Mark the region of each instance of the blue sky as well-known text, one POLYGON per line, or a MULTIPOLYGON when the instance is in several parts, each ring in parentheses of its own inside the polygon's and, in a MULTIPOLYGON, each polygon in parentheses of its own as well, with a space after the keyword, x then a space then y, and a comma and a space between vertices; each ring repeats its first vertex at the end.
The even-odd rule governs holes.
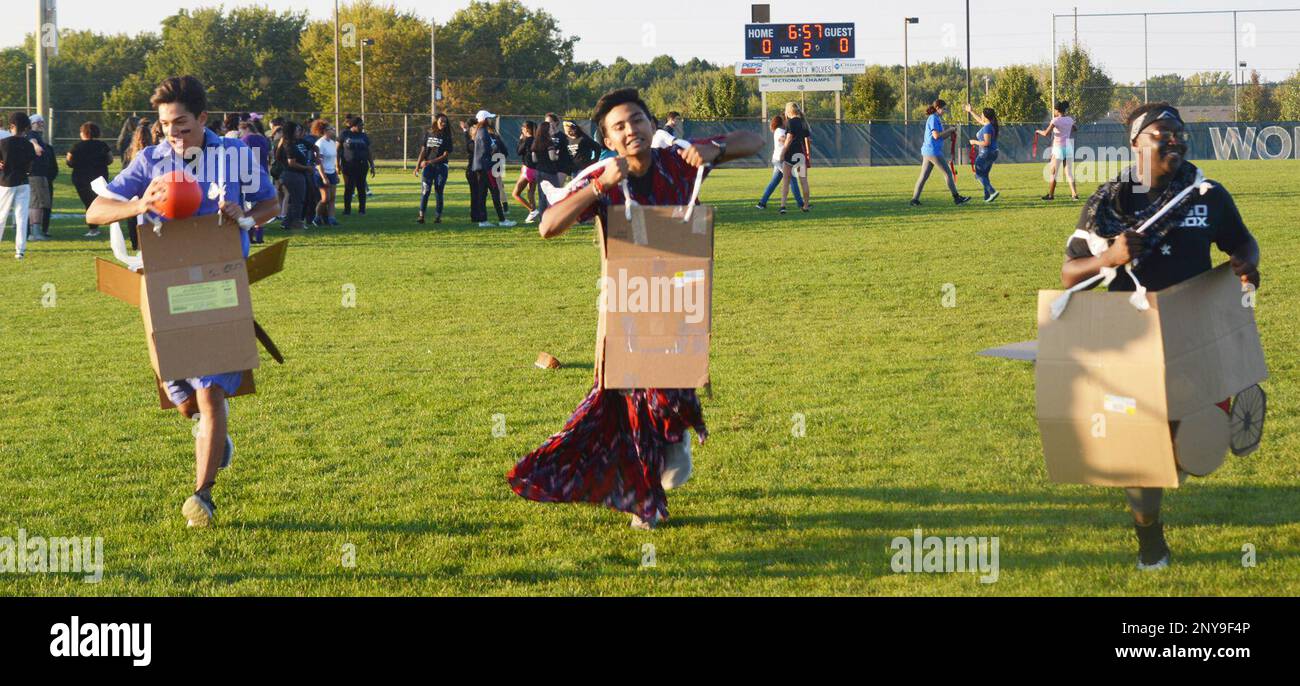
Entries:
MULTIPOLYGON (((558 18, 565 33, 579 36, 577 59, 609 62, 619 55, 638 62, 665 52, 681 60, 697 57, 730 64, 743 56, 742 25, 748 21, 750 0, 651 0, 639 14, 627 0, 612 3, 593 0, 523 1, 531 7, 543 7, 558 18)), ((910 55, 913 62, 965 56, 965 4, 963 0, 933 0, 923 3, 894 0, 803 0, 772 3, 774 21, 855 21, 858 28, 858 56, 872 63, 895 64, 902 63, 902 17, 917 16, 922 22, 910 28, 910 55)), ((1150 0, 1143 2, 1100 0, 1065 2, 1016 0, 972 0, 972 58, 975 66, 996 67, 1011 63, 1047 61, 1051 47, 1051 13, 1087 13, 1231 9, 1247 10, 1289 6, 1286 0, 1150 0)), ((1149 18, 1150 74, 1232 69, 1234 44, 1230 14, 1149 18)), ((1280 80, 1300 66, 1300 12, 1261 14, 1240 14, 1238 59, 1260 69, 1267 80, 1280 80)), ((1143 18, 1084 18, 1079 19, 1079 35, 1117 80, 1138 83, 1143 77, 1143 18)), ((60 27, 118 33, 157 31, 159 14, 100 0, 58 0, 60 27)), ((328 0, 169 0, 158 7, 191 8, 222 4, 227 7, 258 4, 279 9, 307 10, 314 18, 328 18, 334 4, 328 0)), ((37 0, 6 0, 8 20, 0 24, 0 46, 18 45, 35 24, 37 0)), ((400 8, 443 21, 470 0, 388 0, 400 8)), ((1074 21, 1063 16, 1056 23, 1060 42, 1070 41, 1074 21)))

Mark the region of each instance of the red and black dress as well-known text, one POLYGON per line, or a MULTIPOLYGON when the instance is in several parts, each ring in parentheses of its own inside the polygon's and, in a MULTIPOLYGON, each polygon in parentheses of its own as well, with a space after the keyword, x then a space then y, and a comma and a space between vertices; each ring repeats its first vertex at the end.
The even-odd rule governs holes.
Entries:
MULTIPOLYGON (((654 523, 668 518, 666 495, 661 483, 667 445, 684 440, 687 429, 694 429, 703 443, 708 435, 696 389, 639 389, 631 391, 603 390, 597 384, 574 412, 562 430, 545 441, 538 449, 523 458, 507 475, 513 491, 524 498, 541 502, 584 502, 602 504, 654 523)), ((684 205, 689 202, 698 169, 682 160, 676 147, 652 151, 652 170, 640 178, 628 178, 628 186, 634 201, 644 205, 684 205)), ((611 188, 604 199, 585 212, 578 221, 588 221, 625 202, 622 188, 611 188)))

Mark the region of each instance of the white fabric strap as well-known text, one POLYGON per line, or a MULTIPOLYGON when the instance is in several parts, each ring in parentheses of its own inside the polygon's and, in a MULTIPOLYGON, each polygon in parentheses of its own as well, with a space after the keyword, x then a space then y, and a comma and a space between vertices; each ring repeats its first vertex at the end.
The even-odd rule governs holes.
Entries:
MULTIPOLYGON (((130 270, 137 271, 143 267, 142 257, 138 255, 133 256, 128 253, 125 240, 119 222, 113 222, 110 227, 110 246, 115 258, 130 270)), ((97 196, 129 203, 130 200, 109 190, 108 183, 104 177, 100 177, 91 182, 91 187, 97 196)))

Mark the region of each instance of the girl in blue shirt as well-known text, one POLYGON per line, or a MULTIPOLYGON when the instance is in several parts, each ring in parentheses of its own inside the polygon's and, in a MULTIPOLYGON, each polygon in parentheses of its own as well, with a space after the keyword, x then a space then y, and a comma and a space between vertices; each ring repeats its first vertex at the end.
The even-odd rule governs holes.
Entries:
POLYGON ((1000 194, 992 185, 990 179, 991 170, 998 157, 998 140, 1000 133, 1000 122, 994 108, 984 108, 982 114, 974 112, 970 105, 966 104, 964 110, 983 126, 974 139, 970 139, 970 144, 976 147, 979 151, 974 163, 976 177, 983 186, 985 203, 993 203, 1000 194))
POLYGON ((926 109, 928 117, 925 128, 925 138, 922 148, 922 169, 914 190, 910 206, 919 206, 921 193, 933 169, 937 167, 945 174, 948 188, 956 205, 967 204, 971 199, 958 193, 953 174, 944 156, 943 147, 946 139, 955 139, 958 132, 957 128, 945 128, 942 121, 942 116, 946 107, 946 101, 939 99, 926 109))

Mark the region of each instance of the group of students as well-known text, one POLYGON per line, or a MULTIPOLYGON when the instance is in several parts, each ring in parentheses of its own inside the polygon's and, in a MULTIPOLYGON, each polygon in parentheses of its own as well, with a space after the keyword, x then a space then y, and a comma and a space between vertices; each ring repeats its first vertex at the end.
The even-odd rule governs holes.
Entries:
MULTIPOLYGON (((1259 287, 1260 249, 1225 188, 1207 180, 1187 158, 1185 125, 1178 110, 1163 102, 1139 107, 1128 119, 1128 140, 1137 161, 1090 198, 1068 243, 1060 279, 1069 288, 1102 270, 1130 266, 1145 287, 1156 292, 1210 270, 1212 246, 1229 255, 1233 269, 1243 282, 1259 287), (1194 212, 1199 230, 1180 230, 1194 212)), ((560 431, 519 461, 505 476, 514 493, 537 502, 596 502, 631 515, 634 528, 652 529, 668 518, 666 492, 685 483, 692 471, 690 444, 692 431, 702 442, 709 436, 695 389, 607 390, 595 385, 560 431)), ((684 205, 691 201, 697 170, 757 154, 765 141, 746 131, 682 143, 673 131, 671 143, 655 147, 656 127, 648 108, 634 88, 608 92, 597 104, 592 120, 606 151, 598 154, 589 146, 557 149, 551 117, 524 135, 517 150, 532 164, 532 178, 563 178, 589 159, 612 158, 603 169, 587 176, 538 219, 540 236, 549 239, 633 200, 642 205, 684 205)), ((168 163, 196 149, 207 155, 247 147, 243 140, 226 140, 206 128, 206 89, 193 77, 172 77, 160 84, 152 99, 162 130, 153 145, 137 148, 126 168, 108 186, 121 200, 97 196, 87 211, 87 221, 100 226, 144 214, 163 197, 168 163)), ((212 494, 218 472, 231 463, 234 447, 229 435, 227 398, 240 387, 240 372, 164 382, 167 391, 183 416, 200 419, 196 440, 196 489, 181 509, 191 527, 213 523, 216 509, 212 494)), ((1127 491, 1139 545, 1138 568, 1158 569, 1169 565, 1171 555, 1163 531, 1160 489, 1132 488, 1127 491)), ((198 215, 221 213, 234 224, 247 215, 260 224, 275 216, 282 204, 269 184, 227 183, 219 194, 204 193, 198 215)), ((8 210, 17 194, 14 183, 29 171, 36 151, 24 134, 31 123, 24 113, 10 116, 10 136, 0 143, 0 209, 8 210)), ((471 182, 491 193, 494 161, 485 151, 505 150, 485 111, 463 132, 475 153, 470 162, 471 182)), ((446 117, 438 118, 421 159, 421 172, 441 197, 451 145, 446 117)), ((980 139, 996 153, 997 118, 986 111, 980 139)), ((296 125, 284 122, 276 149, 299 148, 296 125)), ((1113 291, 1133 291, 1137 285, 1122 272, 1108 287, 1113 291)), ((782 137, 782 178, 787 178, 789 139, 789 128, 782 137)), ((940 124, 926 123, 935 143, 951 135, 940 124)), ((946 167, 933 145, 926 153, 928 167, 946 167)), ((353 136, 360 134, 360 121, 351 120, 353 136)), ((1046 132, 1065 128, 1058 118, 1046 132)))
POLYGON ((349 114, 344 116, 344 130, 340 133, 330 121, 318 117, 305 124, 278 118, 273 119, 268 151, 244 141, 258 150, 268 175, 273 180, 281 211, 276 218, 284 230, 337 226, 336 207, 337 189, 341 182, 344 187, 343 216, 350 215, 354 195, 357 199, 359 215, 365 215, 368 190, 367 176, 374 178, 376 171, 369 135, 365 132, 363 118, 349 114))
MULTIPOLYGON (((945 175, 948 189, 955 204, 962 205, 972 202, 970 197, 961 195, 956 186, 955 174, 957 143, 960 127, 947 127, 942 120, 948 104, 942 99, 937 99, 928 107, 922 147, 921 171, 915 186, 910 206, 921 206, 921 195, 932 172, 937 168, 945 175), (953 159, 949 160, 944 149, 946 145, 951 148, 953 159)), ((1035 131, 1035 136, 1048 138, 1052 141, 1048 193, 1040 199, 1047 201, 1054 200, 1058 175, 1063 172, 1071 191, 1072 199, 1078 201, 1079 197, 1073 173, 1075 120, 1068 115, 1070 104, 1067 100, 1055 104, 1052 120, 1045 129, 1035 131)), ((968 141, 973 153, 972 160, 973 171, 983 188, 983 198, 986 203, 994 203, 1001 195, 991 182, 992 169, 999 156, 998 143, 1002 127, 997 112, 992 108, 985 108, 977 112, 967 103, 964 107, 965 112, 981 125, 975 137, 968 141)))
POLYGON ((23 112, 12 112, 7 121, 8 129, 0 132, 0 241, 5 234, 9 216, 13 215, 15 222, 15 259, 24 259, 27 241, 48 240, 51 215, 53 179, 58 176, 58 165, 53 147, 43 138, 44 120, 40 115, 29 116, 23 112))
MULTIPOLYGON (((509 148, 497 129, 495 114, 481 109, 473 119, 460 122, 461 137, 469 154, 465 174, 471 192, 470 217, 481 228, 517 226, 517 222, 507 219, 510 198, 528 211, 525 223, 537 223, 549 206, 546 194, 538 192, 544 182, 560 188, 586 168, 612 154, 579 124, 553 113, 547 113, 540 123, 525 121, 513 150, 520 167, 520 175, 507 197, 501 192, 510 186, 506 180, 506 165, 511 159, 509 148), (498 220, 495 224, 489 220, 487 202, 490 197, 498 220)), ((415 175, 422 179, 422 190, 416 223, 425 224, 430 196, 434 197, 434 223, 442 223, 445 207, 445 190, 449 177, 450 158, 455 150, 454 137, 447 115, 438 114, 426 135, 417 160, 415 175)), ((657 130, 654 147, 669 147, 676 140, 675 127, 680 127, 681 113, 669 112, 664 127, 657 130), (663 144, 662 136, 668 136, 668 144, 663 144)))

